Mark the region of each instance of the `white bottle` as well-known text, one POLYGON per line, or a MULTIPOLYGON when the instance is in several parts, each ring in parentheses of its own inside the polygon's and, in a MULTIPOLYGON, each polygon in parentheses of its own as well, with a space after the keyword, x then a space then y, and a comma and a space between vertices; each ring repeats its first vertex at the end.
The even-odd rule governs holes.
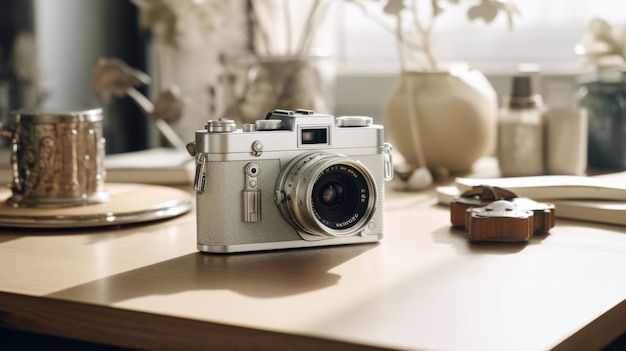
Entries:
POLYGON ((584 175, 587 167, 588 120, 587 109, 575 107, 573 88, 570 84, 557 84, 548 85, 546 97, 548 108, 543 115, 545 126, 545 145, 546 173, 556 175, 584 175))
POLYGON ((534 95, 532 91, 531 80, 529 76, 514 76, 511 95, 505 97, 504 106, 500 111, 498 122, 498 148, 497 153, 499 166, 502 176, 532 176, 544 174, 544 135, 542 117, 542 110, 539 103, 541 101, 540 96, 534 95))

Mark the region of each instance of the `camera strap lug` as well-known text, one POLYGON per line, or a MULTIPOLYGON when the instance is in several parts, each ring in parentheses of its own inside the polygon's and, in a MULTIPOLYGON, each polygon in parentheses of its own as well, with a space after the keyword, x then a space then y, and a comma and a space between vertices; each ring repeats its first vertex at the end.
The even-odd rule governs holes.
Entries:
POLYGON ((207 164, 207 158, 205 154, 200 154, 196 159, 197 164, 196 167, 196 171, 194 181, 194 190, 198 193, 203 193, 206 188, 207 174, 206 170, 207 164))
POLYGON ((263 151, 263 144, 260 140, 256 140, 252 143, 251 147, 252 151, 252 155, 258 157, 262 155, 263 151))
POLYGON ((384 177, 384 181, 388 181, 392 180, 393 176, 393 172, 392 151, 392 147, 390 143, 384 143, 383 146, 383 159, 384 177))

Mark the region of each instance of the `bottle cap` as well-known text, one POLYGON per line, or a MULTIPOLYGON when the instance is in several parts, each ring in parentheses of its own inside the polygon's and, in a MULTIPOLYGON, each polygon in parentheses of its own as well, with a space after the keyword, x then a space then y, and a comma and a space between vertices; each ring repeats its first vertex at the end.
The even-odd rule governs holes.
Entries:
POLYGON ((513 108, 528 108, 537 106, 537 100, 533 93, 532 82, 530 76, 525 75, 523 76, 514 76, 512 83, 512 90, 509 99, 509 106, 513 108))

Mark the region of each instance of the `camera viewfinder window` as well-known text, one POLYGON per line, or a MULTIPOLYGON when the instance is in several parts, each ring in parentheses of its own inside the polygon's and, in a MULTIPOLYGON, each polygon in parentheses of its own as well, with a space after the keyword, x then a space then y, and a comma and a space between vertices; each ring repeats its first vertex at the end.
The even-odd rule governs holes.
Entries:
POLYGON ((328 128, 317 128, 315 129, 309 128, 307 129, 301 129, 301 145, 324 144, 328 144, 328 128))

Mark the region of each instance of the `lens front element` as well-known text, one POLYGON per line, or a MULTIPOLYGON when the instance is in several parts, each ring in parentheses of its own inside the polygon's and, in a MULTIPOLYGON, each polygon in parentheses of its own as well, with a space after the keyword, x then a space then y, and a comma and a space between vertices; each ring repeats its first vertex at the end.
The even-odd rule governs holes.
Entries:
POLYGON ((357 224, 362 217, 367 212, 368 202, 370 191, 366 179, 359 170, 349 165, 343 164, 337 164, 328 167, 321 172, 313 188, 312 196, 313 210, 316 218, 327 227, 331 229, 347 229, 352 227, 357 224))
POLYGON ((296 159, 282 172, 277 184, 278 188, 284 195, 285 200, 279 204, 279 208, 284 217, 293 225, 309 234, 327 237, 347 236, 356 234, 371 218, 376 201, 376 193, 375 184, 370 174, 361 163, 342 155, 319 152, 304 155, 296 159))

